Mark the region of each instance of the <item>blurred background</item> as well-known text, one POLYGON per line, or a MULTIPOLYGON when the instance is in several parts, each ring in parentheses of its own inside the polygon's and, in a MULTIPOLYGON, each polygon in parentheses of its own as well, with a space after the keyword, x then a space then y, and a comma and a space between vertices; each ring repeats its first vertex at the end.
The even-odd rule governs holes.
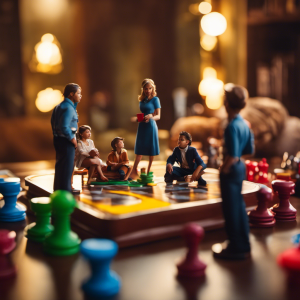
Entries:
POLYGON ((105 159, 110 149, 110 142, 116 136, 124 137, 130 160, 134 158, 134 147, 137 124, 130 122, 130 118, 140 112, 138 98, 141 83, 144 78, 151 78, 155 81, 162 108, 161 118, 158 122, 161 154, 155 159, 164 160, 176 144, 179 131, 186 130, 192 134, 195 147, 208 158, 218 152, 226 118, 222 97, 223 83, 231 82, 248 87, 250 98, 242 114, 250 123, 255 135, 257 156, 280 156, 286 151, 293 154, 300 150, 300 0, 209 0, 197 2, 190 0, 0 0, 0 113, 1 135, 0 162, 13 162, 55 159, 50 122, 52 108, 62 100, 61 94, 65 85, 70 82, 78 83, 82 88, 83 98, 78 107, 79 125, 87 124, 92 127, 92 138, 105 159))

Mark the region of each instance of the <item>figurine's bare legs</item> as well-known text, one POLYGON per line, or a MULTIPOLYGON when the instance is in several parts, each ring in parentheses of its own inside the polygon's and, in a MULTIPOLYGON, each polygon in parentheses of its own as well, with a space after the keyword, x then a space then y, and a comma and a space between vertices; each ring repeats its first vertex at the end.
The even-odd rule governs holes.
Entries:
MULTIPOLYGON (((95 166, 95 167, 100 175, 100 179, 103 181, 108 181, 108 179, 104 176, 101 168, 100 161, 97 157, 93 158, 85 158, 82 163, 82 166, 86 168, 91 168, 89 167, 95 166)), ((89 172, 88 184, 90 184, 92 177, 92 173, 89 172)))
POLYGON ((87 184, 89 185, 91 183, 92 177, 96 168, 96 165, 93 165, 89 168, 88 173, 88 179, 87 184))
POLYGON ((129 166, 127 173, 124 179, 124 181, 127 181, 129 177, 129 175, 130 175, 132 170, 132 166, 129 166))
POLYGON ((138 165, 142 158, 142 155, 136 155, 136 156, 133 168, 130 170, 131 171, 127 173, 128 176, 128 178, 131 174, 133 178, 137 178, 138 177, 138 173, 137 169, 138 165))
POLYGON ((147 174, 149 174, 153 160, 154 156, 149 156, 149 162, 147 172, 147 174))

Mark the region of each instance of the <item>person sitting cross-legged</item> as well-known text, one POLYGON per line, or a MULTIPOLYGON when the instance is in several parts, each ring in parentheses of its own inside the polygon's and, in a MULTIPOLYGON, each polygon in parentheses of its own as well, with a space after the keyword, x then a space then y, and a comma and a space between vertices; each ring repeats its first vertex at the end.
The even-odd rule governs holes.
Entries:
POLYGON ((184 177, 188 175, 192 175, 191 181, 198 181, 198 184, 202 186, 206 186, 206 182, 201 176, 204 172, 202 171, 206 168, 206 164, 203 161, 195 148, 190 146, 192 142, 192 137, 187 131, 183 131, 179 133, 178 143, 178 147, 175 147, 172 154, 167 160, 165 179, 165 182, 170 183, 174 180, 184 180, 184 177), (181 167, 172 167, 176 161, 181 167))

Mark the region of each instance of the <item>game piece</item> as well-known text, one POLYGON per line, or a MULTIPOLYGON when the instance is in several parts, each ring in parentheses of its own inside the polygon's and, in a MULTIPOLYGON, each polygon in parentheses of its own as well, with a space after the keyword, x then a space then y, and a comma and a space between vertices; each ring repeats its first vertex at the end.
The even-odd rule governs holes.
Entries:
POLYGON ((108 181, 93 181, 92 180, 91 185, 127 185, 130 183, 127 181, 113 180, 109 179, 108 181))
POLYGON ((295 177, 296 181, 295 186, 295 194, 293 194, 297 197, 300 197, 300 162, 298 165, 298 169, 297 173, 295 177))
POLYGON ((88 239, 83 241, 80 247, 81 254, 87 259, 91 266, 92 273, 90 278, 82 285, 82 289, 88 297, 92 297, 98 299, 102 297, 110 297, 117 294, 119 292, 121 285, 121 281, 118 275, 114 271, 110 270, 110 263, 113 258, 117 253, 118 249, 118 245, 114 241, 106 239, 88 239))
POLYGON ((131 120, 133 122, 138 122, 138 126, 136 139, 135 146, 135 152, 136 156, 133 168, 128 173, 129 177, 132 171, 133 173, 132 177, 136 178, 138 173, 137 171, 138 165, 141 160, 143 155, 149 156, 149 162, 147 170, 147 173, 149 173, 151 168, 154 156, 159 155, 160 151, 159 146, 158 129, 156 121, 160 120, 161 116, 161 107, 159 98, 157 96, 156 89, 156 85, 152 79, 147 78, 143 80, 141 87, 141 95, 138 96, 140 110, 144 115, 143 119, 140 117, 132 117, 131 120))
POLYGON ((166 167, 166 172, 164 176, 165 182, 170 183, 174 180, 183 181, 185 176, 192 175, 190 178, 193 176, 195 181, 197 180, 199 185, 206 186, 206 181, 202 177, 203 171, 206 167, 206 165, 203 161, 198 153, 196 148, 191 147, 192 142, 192 138, 191 134, 185 131, 181 131, 179 135, 178 140, 178 147, 175 147, 172 154, 168 157, 166 167), (176 161, 180 166, 180 167, 173 166, 176 161))
POLYGON ((272 201, 272 189, 271 189, 267 187, 262 187, 257 193, 258 205, 255 209, 249 212, 248 213, 250 225, 252 227, 270 227, 274 226, 276 221, 274 217, 275 213, 268 209, 267 205, 269 201, 272 201))
POLYGON ((31 210, 35 213, 36 217, 36 222, 32 223, 29 225, 25 227, 24 234, 29 240, 37 242, 43 242, 45 239, 46 235, 47 235, 53 231, 53 227, 50 223, 51 213, 51 207, 50 198, 48 197, 35 197, 37 198, 33 198, 30 200, 31 206, 31 210))
POLYGON ((278 196, 280 201, 279 204, 275 204, 271 209, 276 213, 275 218, 276 220, 281 221, 292 221, 296 220, 296 216, 297 210, 293 207, 289 201, 290 195, 294 193, 295 191, 294 192, 295 183, 294 183, 290 181, 275 180, 273 181, 272 182, 272 186, 274 191, 278 196))
POLYGON ((71 183, 74 166, 75 150, 77 147, 77 143, 75 135, 77 129, 78 117, 76 108, 82 97, 81 88, 78 84, 70 83, 65 86, 63 94, 64 100, 53 109, 51 120, 51 124, 53 135, 53 142, 56 153, 56 159, 53 191, 60 190, 66 190, 72 193, 72 188, 71 183))
POLYGON ((7 279, 12 277, 16 275, 16 269, 11 260, 9 255, 7 254, 10 253, 16 246, 16 241, 15 243, 16 233, 13 231, 9 232, 8 230, 0 229, 0 280, 7 279))
POLYGON ((77 141, 78 145, 75 152, 75 166, 78 168, 84 168, 88 169, 88 179, 87 184, 90 185, 93 177, 95 176, 103 181, 109 181, 104 175, 102 169, 106 168, 106 164, 101 161, 99 151, 95 147, 94 143, 92 139, 90 139, 91 135, 91 127, 87 125, 81 125, 78 130, 77 137, 77 141))
POLYGON ((224 86, 225 97, 224 95, 224 103, 228 118, 228 124, 224 132, 224 162, 220 169, 220 183, 222 199, 222 208, 225 221, 225 227, 229 242, 228 245, 218 243, 212 246, 212 250, 215 258, 224 259, 245 259, 250 257, 249 224, 242 192, 243 179, 246 172, 244 162, 239 158, 243 155, 254 153, 254 136, 249 127, 240 114, 240 112, 246 105, 246 101, 248 97, 248 91, 243 87, 229 83, 224 86))
POLYGON ((0 210, 0 222, 16 222, 25 220, 26 216, 26 210, 24 207, 17 203, 17 197, 20 192, 20 179, 18 178, 6 178, 2 181, 0 181, 0 192, 3 196, 4 200, 4 205, 0 210))
POLYGON ((268 183, 268 171, 269 165, 266 160, 267 159, 263 158, 262 161, 261 160, 258 164, 259 173, 258 171, 258 178, 257 182, 263 184, 268 183))
POLYGON ((70 215, 73 211, 76 205, 76 202, 72 194, 63 190, 59 190, 50 195, 51 201, 52 213, 54 220, 54 230, 45 238, 44 245, 44 249, 47 254, 58 256, 62 256, 73 255, 79 251, 79 246, 81 241, 78 237, 77 234, 71 231, 70 224, 70 215))
POLYGON ((203 239, 204 235, 204 231, 202 227, 194 223, 190 223, 185 225, 183 229, 182 234, 185 239, 188 249, 186 256, 177 266, 178 272, 178 276, 183 277, 199 277, 203 276, 206 268, 206 264, 201 261, 198 256, 198 246, 199 242, 203 239))
POLYGON ((283 268, 287 271, 290 280, 295 281, 299 284, 300 282, 300 243, 297 247, 291 248, 278 255, 277 259, 277 263, 283 268))
POLYGON ((107 158, 107 171, 111 171, 116 172, 119 174, 120 181, 121 180, 127 181, 131 172, 132 166, 129 166, 129 160, 128 156, 127 151, 124 147, 124 139, 121 137, 116 137, 112 140, 111 144, 112 150, 109 154, 107 158))
POLYGON ((247 180, 253 182, 255 181, 255 176, 258 172, 258 163, 254 161, 246 160, 245 162, 246 168, 247 180))

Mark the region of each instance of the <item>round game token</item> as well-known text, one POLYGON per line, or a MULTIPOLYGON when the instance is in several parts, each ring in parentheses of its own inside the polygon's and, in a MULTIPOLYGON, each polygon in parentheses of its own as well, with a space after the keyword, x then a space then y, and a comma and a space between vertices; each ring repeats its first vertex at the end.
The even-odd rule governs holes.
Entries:
POLYGON ((154 183, 147 183, 147 186, 156 186, 158 184, 154 183))

